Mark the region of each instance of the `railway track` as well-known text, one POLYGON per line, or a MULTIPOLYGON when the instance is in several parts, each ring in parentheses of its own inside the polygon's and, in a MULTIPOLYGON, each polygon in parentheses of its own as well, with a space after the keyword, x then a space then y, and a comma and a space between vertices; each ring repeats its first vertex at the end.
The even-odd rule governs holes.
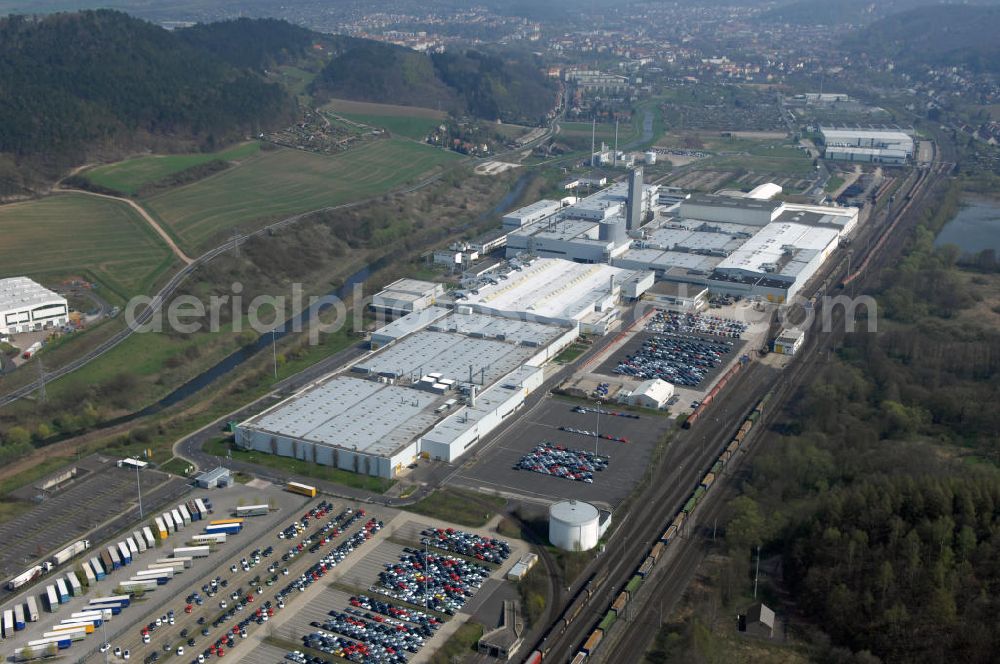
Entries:
MULTIPOLYGON (((603 563, 594 574, 605 580, 599 586, 587 588, 588 600, 584 608, 578 610, 573 602, 579 602, 580 591, 557 613, 559 617, 535 646, 543 661, 579 661, 579 647, 608 608, 614 595, 619 592, 644 559, 655 541, 679 511, 681 502, 707 470, 720 451, 720 445, 709 441, 726 440, 724 428, 710 426, 719 422, 718 414, 710 412, 704 424, 680 435, 677 441, 686 440, 688 446, 700 436, 704 444, 692 456, 696 470, 684 474, 689 480, 673 483, 673 475, 638 499, 638 510, 628 515, 614 538, 631 544, 612 562, 599 558, 603 563), (566 614, 573 607, 573 615, 566 614)), ((894 212, 888 211, 879 240, 868 251, 861 265, 849 275, 845 269, 846 261, 833 263, 817 292, 818 296, 827 294, 833 285, 866 280, 889 255, 888 250, 900 247, 905 240, 897 230, 911 225, 915 216, 910 214, 926 197, 946 168, 946 164, 935 164, 915 177, 906 194, 906 205, 894 212)), ((798 358, 774 388, 770 408, 761 423, 769 422, 780 405, 804 382, 813 376, 825 350, 836 346, 846 332, 844 307, 836 307, 828 314, 833 324, 828 332, 815 330, 820 316, 813 317, 813 327, 798 358)), ((625 645, 617 649, 607 646, 590 658, 599 661, 639 661, 655 631, 641 624, 627 626, 625 634, 614 639, 625 645)), ((747 385, 747 376, 759 374, 758 364, 735 380, 735 385, 727 400, 729 407, 748 409, 747 402, 760 398, 770 385, 747 385)), ((661 575, 651 595, 670 598, 675 603, 691 576, 675 572, 661 575)), ((681 551, 678 555, 687 555, 690 573, 695 570, 699 556, 681 551)), ((715 501, 714 513, 721 509, 721 501, 715 501)), ((873 227, 869 233, 878 233, 880 224, 873 227)), ((674 476, 682 470, 682 466, 675 469, 674 476)))

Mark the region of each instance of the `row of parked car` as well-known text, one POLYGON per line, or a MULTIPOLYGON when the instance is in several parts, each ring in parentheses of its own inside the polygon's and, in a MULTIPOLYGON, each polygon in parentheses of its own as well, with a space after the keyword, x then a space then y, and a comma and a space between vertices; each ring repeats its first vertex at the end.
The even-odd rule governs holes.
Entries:
POLYGON ((646 331, 659 334, 666 332, 684 332, 697 334, 738 338, 747 330, 748 324, 739 320, 714 316, 706 314, 696 314, 657 310, 646 324, 646 331))
POLYGON ((486 537, 452 528, 435 528, 422 531, 421 544, 485 561, 500 564, 510 556, 510 547, 508 542, 496 538, 486 537))
POLYGON ((533 448, 529 453, 522 457, 514 467, 517 470, 525 470, 542 474, 589 483, 593 483, 594 473, 605 470, 608 466, 609 461, 608 457, 577 449, 566 448, 562 446, 547 443, 543 443, 533 448))
POLYGON ((378 582, 370 590, 398 600, 450 615, 456 614, 475 593, 490 574, 490 568, 449 555, 443 555, 405 547, 404 551, 397 563, 387 563, 384 570, 379 575, 378 582))
POLYGON ((616 442, 629 443, 629 438, 608 433, 600 433, 588 430, 565 426, 560 426, 558 430, 576 434, 592 438, 597 437, 606 440, 616 442))
POLYGON ((734 347, 733 343, 728 341, 717 342, 698 339, 683 339, 668 335, 646 338, 640 349, 629 355, 616 366, 615 373, 641 379, 659 378, 675 385, 698 386, 712 370, 719 367, 734 347))

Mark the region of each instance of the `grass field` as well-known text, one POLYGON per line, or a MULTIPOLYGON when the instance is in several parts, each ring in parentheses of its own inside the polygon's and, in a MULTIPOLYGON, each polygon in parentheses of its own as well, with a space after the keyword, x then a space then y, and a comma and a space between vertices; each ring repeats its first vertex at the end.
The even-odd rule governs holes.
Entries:
POLYGON ((38 200, 0 206, 0 229, 4 235, 0 246, 0 277, 21 275, 62 277, 73 274, 88 274, 122 298, 150 290, 151 283, 175 260, 168 248, 138 215, 125 204, 82 194, 60 194, 38 200))
POLYGON ((796 157, 763 157, 750 155, 752 156, 745 156, 724 157, 707 162, 705 167, 719 170, 732 169, 742 169, 760 174, 783 174, 800 176, 809 174, 814 172, 811 159, 803 155, 796 157))
POLYGON ((375 127, 383 128, 393 134, 416 140, 423 140, 441 121, 435 118, 417 117, 409 117, 398 115, 373 115, 354 113, 338 112, 339 116, 353 121, 375 127))
POLYGON ((154 155, 138 157, 92 169, 82 173, 86 178, 95 184, 129 194, 134 194, 144 185, 155 182, 180 171, 217 159, 228 161, 238 161, 252 156, 260 152, 260 144, 254 140, 220 152, 171 155, 154 155))
POLYGON ((323 108, 339 114, 354 114, 376 116, 389 116, 427 118, 438 120, 444 120, 447 116, 446 112, 422 107, 387 104, 339 99, 333 99, 323 108))
POLYGON ((236 226, 246 228, 294 214, 377 195, 416 179, 433 168, 460 158, 454 153, 400 139, 390 139, 375 142, 358 149, 332 156, 323 156, 302 151, 286 149, 262 153, 238 166, 186 186, 157 195, 145 201, 148 209, 170 228, 185 248, 195 253, 214 237, 236 226))
POLYGON ((415 513, 471 527, 481 527, 496 513, 503 508, 506 502, 503 498, 488 496, 470 491, 450 488, 436 490, 432 494, 412 505, 404 508, 415 513))
POLYGON ((206 453, 224 457, 228 454, 235 460, 284 471, 311 478, 319 479, 347 486, 381 493, 389 489, 396 481, 361 474, 304 461, 298 459, 233 448, 229 440, 219 440, 206 443, 203 448, 206 453))

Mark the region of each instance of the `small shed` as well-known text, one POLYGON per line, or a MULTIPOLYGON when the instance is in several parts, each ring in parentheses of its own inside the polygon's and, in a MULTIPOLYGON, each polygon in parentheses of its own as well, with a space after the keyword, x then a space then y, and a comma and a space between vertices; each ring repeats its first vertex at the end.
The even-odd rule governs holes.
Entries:
POLYGON ((774 611, 762 603, 758 603, 750 607, 746 615, 740 616, 740 630, 754 636, 765 638, 772 638, 774 633, 775 623, 775 615, 774 611))
POLYGON ((674 391, 674 387, 671 383, 655 378, 640 383, 632 393, 629 398, 629 404, 636 407, 659 409, 663 407, 673 395, 674 391))
POLYGON ((201 488, 224 488, 232 485, 232 477, 229 469, 222 467, 218 467, 214 469, 200 474, 196 478, 196 485, 201 488))

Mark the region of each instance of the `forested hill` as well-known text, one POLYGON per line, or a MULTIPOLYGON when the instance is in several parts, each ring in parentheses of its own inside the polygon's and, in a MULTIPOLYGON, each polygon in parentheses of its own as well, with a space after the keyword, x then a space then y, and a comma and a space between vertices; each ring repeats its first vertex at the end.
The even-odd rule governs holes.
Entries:
POLYGON ((893 15, 873 24, 859 34, 851 45, 874 55, 895 58, 902 67, 924 64, 939 66, 965 65, 975 70, 1000 72, 1000 6, 963 6, 953 5, 924 7, 893 15), (919 35, 934 36, 926 39, 914 37, 919 35))
POLYGON ((490 120, 501 119, 506 122, 535 124, 544 121, 545 115, 554 107, 557 91, 556 84, 545 76, 540 65, 521 56, 488 54, 472 50, 462 53, 423 54, 402 47, 365 40, 344 40, 340 52, 329 63, 313 83, 313 91, 317 96, 437 108, 459 115, 469 115, 490 120))
MULTIPOLYGON (((195 29, 183 36, 119 12, 102 10, 51 15, 43 18, 13 16, 0 20, 0 152, 47 173, 84 161, 93 151, 179 140, 211 145, 291 119, 295 103, 280 85, 270 83, 245 67, 266 61, 261 44, 276 51, 273 40, 266 43, 258 30, 252 38, 258 42, 253 51, 241 51, 236 57, 222 58, 205 45, 207 28, 195 29)), ((249 23, 234 23, 217 30, 228 37, 218 43, 231 45, 241 40, 233 33, 247 28, 249 23)), ((274 26, 261 24, 264 31, 274 26)))
POLYGON ((275 19, 257 19, 242 18, 233 20, 197 25, 175 31, 176 35, 191 46, 208 52, 232 66, 243 68, 261 69, 298 61, 307 56, 315 43, 324 37, 308 29, 275 19))

